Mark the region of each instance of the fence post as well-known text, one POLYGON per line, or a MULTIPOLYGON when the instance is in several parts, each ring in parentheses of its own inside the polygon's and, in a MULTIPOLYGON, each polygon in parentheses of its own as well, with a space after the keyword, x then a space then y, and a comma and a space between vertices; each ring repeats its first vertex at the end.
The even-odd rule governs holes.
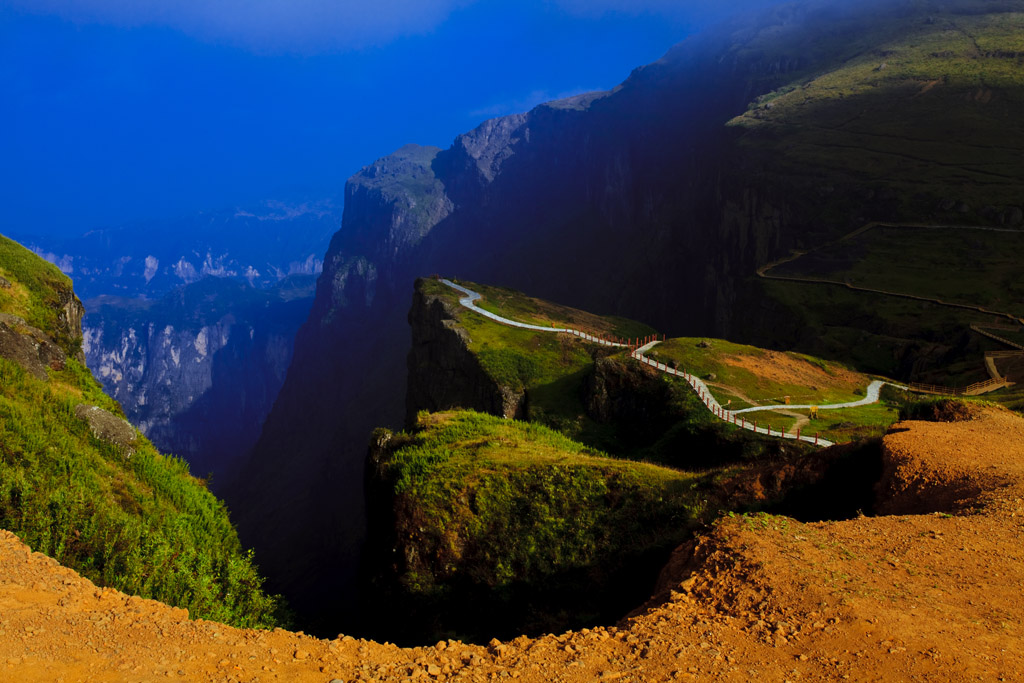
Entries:
POLYGON ((817 433, 815 433, 815 445, 818 445, 819 441, 819 434, 817 433))

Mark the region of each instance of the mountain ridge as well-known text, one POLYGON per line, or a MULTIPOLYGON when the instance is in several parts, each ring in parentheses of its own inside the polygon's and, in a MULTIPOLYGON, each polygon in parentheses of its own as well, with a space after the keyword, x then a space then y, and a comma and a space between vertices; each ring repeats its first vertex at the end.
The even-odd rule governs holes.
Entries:
MULTIPOLYGON (((726 124, 749 111, 789 116, 775 92, 840 73, 871 79, 903 69, 842 71, 852 59, 874 59, 874 51, 890 49, 893 36, 945 30, 937 21, 988 22, 986 31, 997 43, 1014 41, 1000 26, 1017 26, 1021 2, 939 5, 931 2, 837 6, 833 3, 799 2, 742 19, 679 45, 660 61, 635 71, 618 89, 575 110, 540 106, 526 114, 487 122, 449 148, 415 162, 412 188, 443 185, 444 194, 431 193, 429 205, 445 209, 422 213, 422 203, 401 219, 407 201, 353 192, 346 204, 342 228, 333 238, 313 310, 297 341, 295 360, 249 464, 247 478, 232 495, 244 535, 281 559, 282 586, 317 585, 311 592, 321 596, 339 584, 338 567, 351 562, 362 540, 362 444, 375 426, 401 426, 407 332, 403 316, 414 279, 434 272, 502 285, 582 309, 643 320, 672 336, 711 336, 842 359, 856 347, 860 369, 905 379, 942 371, 983 350, 984 341, 947 332, 949 320, 928 310, 871 312, 876 300, 803 292, 757 281, 756 269, 794 250, 832 239, 872 220, 894 220, 909 212, 945 217, 946 190, 930 195, 892 181, 886 167, 860 163, 848 154, 841 169, 804 156, 795 174, 767 144, 785 145, 785 127, 742 128, 726 124), (306 518, 322 520, 336 535, 285 532, 306 518), (251 500, 285 499, 277 513, 293 518, 290 525, 251 500), (299 571, 295 557, 324 559, 299 571), (441 217, 424 235, 424 215, 441 217), (286 465, 279 460, 283 452, 295 453, 286 465)), ((909 57, 926 75, 964 64, 983 70, 1004 68, 999 59, 956 52, 951 58, 916 52, 909 57)), ((855 90, 841 98, 845 108, 890 97, 908 112, 919 106, 894 83, 879 90, 855 90)), ((999 110, 955 99, 989 130, 1000 122, 999 110)), ((995 199, 1007 185, 989 185, 972 176, 964 181, 971 194, 995 199)), ((891 117, 872 107, 862 125, 882 127, 891 117)), ((956 82, 941 97, 976 92, 971 84, 956 82)), ((985 204, 972 200, 971 220, 986 221, 985 204)), ((945 162, 953 147, 930 146, 932 158, 945 162)), ((350 186, 358 189, 366 180, 357 173, 350 186)), ((323 606, 319 597, 309 600, 315 612, 323 606)))

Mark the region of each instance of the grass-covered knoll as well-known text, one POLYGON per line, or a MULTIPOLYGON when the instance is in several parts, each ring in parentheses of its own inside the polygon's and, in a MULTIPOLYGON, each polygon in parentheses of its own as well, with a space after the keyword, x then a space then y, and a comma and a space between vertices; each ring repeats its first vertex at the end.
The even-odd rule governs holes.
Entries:
MULTIPOLYGON (((433 279, 421 281, 422 292, 426 295, 443 297, 453 303, 460 324, 469 334, 469 347, 486 373, 499 384, 516 391, 526 390, 529 419, 540 421, 575 435, 594 426, 586 416, 582 398, 584 382, 596 359, 617 351, 569 335, 523 329, 501 324, 458 305, 459 292, 433 279)), ((614 334, 649 334, 653 331, 645 325, 617 318, 604 318, 522 295, 510 290, 490 287, 468 282, 459 283, 486 296, 486 302, 501 300, 502 305, 491 309, 512 320, 534 324, 579 327, 595 333, 614 334)))
POLYGON ((899 406, 903 399, 891 391, 883 391, 882 400, 877 404, 838 410, 821 410, 813 420, 808 409, 792 409, 788 405, 810 405, 853 402, 863 398, 871 378, 841 364, 793 352, 778 352, 716 339, 698 338, 675 338, 655 346, 647 355, 663 363, 675 363, 678 368, 705 379, 712 393, 720 403, 734 410, 757 406, 775 406, 775 410, 750 412, 742 418, 759 426, 793 433, 799 428, 803 434, 817 434, 836 443, 880 435, 897 419, 899 406))
MULTIPOLYGON (((1024 230, 991 230, 983 228, 934 228, 903 226, 876 226, 849 239, 835 242, 771 270, 771 275, 816 278, 848 283, 861 287, 938 299, 951 303, 979 306, 991 310, 1024 316, 1024 281, 1020 279, 1021 265, 1024 261, 1024 230)), ((971 322, 977 317, 964 310, 964 322, 971 322)))
POLYGON ((74 415, 79 403, 98 405, 121 416, 119 407, 101 391, 85 367, 71 359, 64 370, 51 373, 51 382, 42 382, 12 362, 0 358, 0 527, 13 531, 35 550, 45 553, 98 583, 188 609, 192 615, 244 626, 274 626, 277 602, 261 590, 262 581, 249 555, 242 551, 223 504, 190 474, 184 461, 158 453, 141 434, 130 452, 95 438, 88 425, 74 415))
POLYGON ((730 395, 738 398, 730 407, 746 407, 752 405, 785 405, 787 396, 792 404, 834 403, 859 400, 871 378, 851 370, 844 365, 793 352, 779 352, 717 339, 701 338, 674 338, 657 345, 646 355, 663 363, 674 363, 681 369, 705 379, 716 398, 730 400, 730 395))
POLYGON ((37 256, 14 241, 0 235, 0 276, 10 283, 10 287, 0 287, 0 311, 23 318, 30 325, 40 329, 52 336, 65 352, 74 355, 80 349, 80 340, 72 337, 59 320, 62 307, 73 297, 71 280, 54 265, 37 256))
POLYGON ((477 303, 479 307, 509 319, 537 325, 559 327, 575 329, 608 338, 635 339, 656 333, 654 329, 642 323, 616 316, 602 316, 528 296, 515 290, 485 285, 462 283, 483 296, 477 303))
MULTIPOLYGON (((776 455, 793 447, 729 426, 711 415, 684 381, 653 371, 630 359, 627 351, 596 345, 569 335, 520 329, 501 324, 458 305, 459 293, 436 280, 422 280, 422 293, 444 297, 453 304, 460 325, 468 332, 469 347, 487 374, 502 385, 526 392, 527 419, 551 427, 576 440, 618 457, 645 460, 682 468, 713 466, 726 462, 776 455)), ((499 290, 518 310, 502 312, 514 320, 528 319, 534 301, 548 310, 574 311, 504 290, 499 290)), ((634 323, 634 333, 649 334, 651 329, 634 323)), ((476 292, 491 289, 474 283, 463 283, 476 292)), ((578 321, 588 317, 588 313, 572 312, 578 321)), ((856 389, 852 384, 847 389, 852 396, 856 389)), ((560 317, 556 326, 566 324, 560 317)))
MULTIPOLYGON (((1020 68, 1021 37, 1024 32, 1024 3, 1016 1, 986 3, 969 0, 942 3, 923 0, 910 7, 880 6, 877 12, 854 14, 845 22, 835 22, 817 42, 816 69, 798 71, 771 93, 758 99, 731 124, 746 132, 743 143, 770 151, 775 171, 815 177, 822 192, 838 190, 841 182, 884 182, 885 192, 875 198, 879 203, 898 198, 907 219, 920 218, 916 210, 932 210, 936 198, 948 197, 953 203, 946 207, 963 221, 987 222, 980 209, 1021 205, 1018 189, 1024 145, 1024 122, 1015 114, 1024 102, 1024 71, 1020 68)), ((794 54, 798 47, 776 43, 767 48, 794 54)))
POLYGON ((654 551, 662 552, 678 543, 705 514, 706 501, 699 488, 703 477, 648 464, 612 459, 542 426, 470 412, 422 414, 413 433, 393 435, 375 461, 378 477, 394 493, 395 539, 401 563, 397 574, 403 592, 420 597, 443 610, 444 596, 455 590, 476 592, 520 614, 519 625, 544 628, 583 623, 606 611, 601 599, 618 600, 604 592, 629 592, 629 587, 615 585, 613 579, 654 551), (530 624, 529 605, 514 603, 515 596, 578 602, 579 614, 548 615, 549 623, 530 624))
MULTIPOLYGON (((99 584, 189 609, 191 615, 243 626, 273 626, 279 607, 276 599, 263 593, 262 582, 250 556, 242 550, 224 505, 191 475, 184 461, 161 454, 140 434, 129 448, 96 438, 88 423, 76 416, 77 405, 97 406, 123 419, 119 405, 105 394, 86 368, 69 356, 60 367, 47 368, 48 380, 39 379, 11 360, 0 358, 0 527, 12 531, 36 551, 43 552, 99 584)), ((0 312, 22 315, 49 332, 55 322, 41 309, 72 296, 68 281, 25 250, 5 243, 0 265, 15 294, 26 299, 0 302, 0 312), (59 292, 39 291, 52 286, 59 292)))

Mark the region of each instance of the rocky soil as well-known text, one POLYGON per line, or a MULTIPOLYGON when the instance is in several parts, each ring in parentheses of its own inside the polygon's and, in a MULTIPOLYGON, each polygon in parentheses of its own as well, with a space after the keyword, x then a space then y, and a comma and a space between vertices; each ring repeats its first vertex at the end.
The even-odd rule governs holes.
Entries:
POLYGON ((1022 527, 1024 520, 1024 419, 1003 410, 986 407, 954 423, 908 422, 897 424, 883 442, 885 469, 879 488, 879 508, 895 515, 808 524, 777 516, 725 517, 705 534, 675 552, 651 601, 614 627, 475 646, 451 641, 410 649, 343 637, 328 641, 284 631, 242 631, 211 622, 189 621, 184 611, 97 587, 46 557, 31 552, 11 534, 0 531, 0 679, 24 681, 372 681, 438 680, 611 681, 717 680, 733 681, 1020 680, 1024 668, 1024 603, 1019 598, 1024 579, 1022 527))

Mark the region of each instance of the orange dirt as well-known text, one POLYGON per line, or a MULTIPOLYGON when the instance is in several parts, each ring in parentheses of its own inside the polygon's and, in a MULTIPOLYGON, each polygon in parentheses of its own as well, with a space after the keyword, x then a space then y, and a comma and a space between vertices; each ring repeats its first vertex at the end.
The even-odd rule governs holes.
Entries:
POLYGON ((827 386, 850 390, 862 386, 864 381, 861 375, 837 366, 831 366, 832 372, 825 371, 821 367, 806 360, 775 351, 765 351, 763 355, 753 356, 724 356, 721 360, 725 364, 747 370, 755 375, 780 384, 793 384, 817 388, 827 386))
POLYGON ((1021 680, 1024 675, 1024 603, 1019 596, 1024 580, 1024 420, 1001 409, 984 409, 971 420, 952 423, 907 422, 896 425, 884 441, 885 472, 879 487, 882 508, 894 515, 810 524, 768 516, 724 518, 705 534, 677 550, 662 575, 656 599, 617 626, 476 647, 450 642, 414 650, 350 639, 324 641, 285 631, 242 631, 211 622, 189 621, 183 611, 96 587, 46 557, 31 552, 11 534, 0 531, 0 680, 5 681, 372 681, 436 680, 613 681, 719 680, 732 681, 907 681, 1021 680))

